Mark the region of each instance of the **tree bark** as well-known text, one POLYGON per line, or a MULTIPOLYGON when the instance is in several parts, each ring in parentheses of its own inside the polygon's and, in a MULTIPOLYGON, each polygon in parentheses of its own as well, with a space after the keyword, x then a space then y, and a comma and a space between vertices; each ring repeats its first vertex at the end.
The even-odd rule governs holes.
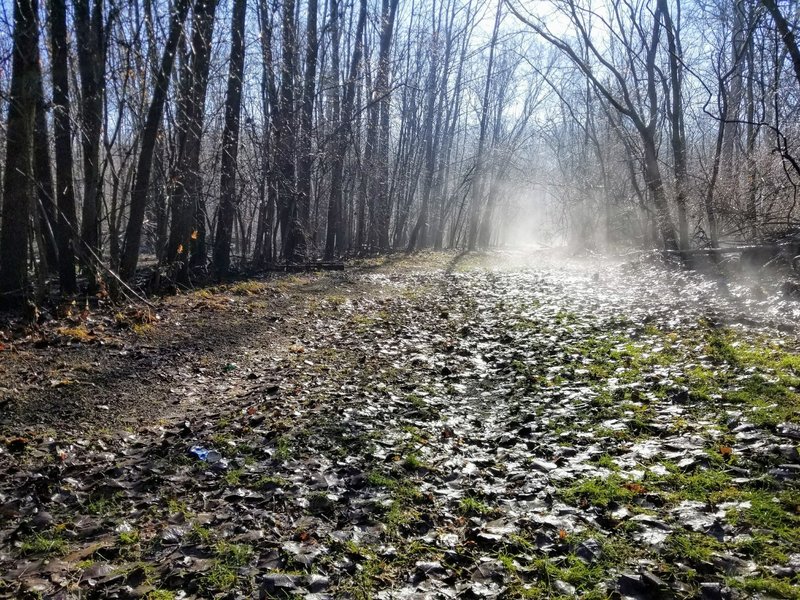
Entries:
POLYGON ((188 280, 189 254, 193 237, 193 228, 202 186, 202 175, 200 171, 200 154, 204 120, 204 109, 209 75, 211 46, 217 0, 198 0, 194 7, 191 48, 191 60, 186 63, 182 77, 181 98, 179 102, 178 149, 177 164, 171 187, 171 224, 169 238, 164 256, 165 262, 176 266, 175 278, 184 283, 188 280))
POLYGON ((40 259, 44 264, 43 274, 56 274, 58 267, 58 256, 55 236, 56 210, 54 201, 53 177, 49 145, 49 137, 42 79, 40 74, 37 94, 37 100, 34 131, 34 172, 36 191, 36 205, 37 225, 40 233, 38 239, 42 246, 40 250, 40 259))
POLYGON ((777 0, 760 0, 772 17, 779 34, 790 56, 795 75, 800 84, 800 46, 792 28, 780 9, 777 4, 777 0))
POLYGON ((311 191, 311 180, 313 161, 313 153, 311 136, 315 91, 318 46, 317 35, 317 16, 318 4, 317 0, 309 0, 306 30, 306 60, 301 107, 298 150, 299 152, 296 201, 292 213, 289 237, 286 254, 289 261, 309 260, 310 205, 311 191))
POLYGON ((375 190, 375 210, 377 214, 378 240, 378 247, 385 252, 390 246, 389 233, 392 209, 389 182, 390 104, 391 99, 389 86, 390 62, 390 57, 395 21, 398 5, 398 0, 383 0, 382 23, 379 53, 378 71, 376 75, 375 89, 379 104, 378 114, 379 120, 379 131, 376 154, 377 170, 375 190))
POLYGON ((74 294, 77 290, 75 271, 75 242, 77 230, 77 221, 73 174, 72 136, 70 116, 70 103, 68 73, 68 60, 69 46, 67 40, 66 11, 65 0, 50 0, 50 27, 53 92, 53 120, 56 181, 57 225, 56 229, 59 260, 59 277, 62 294, 74 294))
POLYGON ((34 185, 33 154, 35 110, 41 75, 39 66, 38 45, 37 0, 17 0, 14 4, 14 23, 11 84, 10 88, 6 140, 6 163, 0 237, 0 305, 20 305, 27 294, 27 266, 31 211, 34 200, 34 185))
POLYGON ((214 240, 213 257, 214 270, 218 277, 226 276, 230 268, 230 256, 233 222, 238 204, 236 194, 236 172, 237 168, 244 61, 244 33, 246 10, 246 0, 234 0, 231 30, 232 41, 225 109, 225 122, 223 131, 219 210, 214 240))
POLYGON ((671 144, 673 153, 676 194, 676 201, 678 216, 679 248, 685 250, 689 245, 689 236, 686 204, 687 200, 688 175, 682 86, 681 57, 679 30, 669 11, 667 0, 658 0, 664 17, 668 43, 671 93, 671 144))
POLYGON ((173 68, 175 55, 182 31, 183 23, 189 10, 189 0, 177 0, 171 18, 168 38, 163 53, 141 139, 141 145, 131 197, 130 215, 126 231, 121 263, 121 275, 123 279, 131 279, 135 273, 138 262, 145 213, 149 189, 153 157, 157 136, 163 113, 169 82, 173 68))
POLYGON ((275 159, 278 172, 278 218, 281 235, 282 253, 285 257, 290 238, 292 210, 296 205, 296 183, 295 160, 296 146, 294 104, 295 55, 296 51, 296 32, 294 14, 296 0, 285 0, 282 15, 282 51, 279 117, 279 122, 276 130, 275 159))
POLYGON ((494 57, 502 11, 503 1, 499 0, 490 45, 486 79, 481 107, 481 116, 479 138, 471 189, 470 210, 470 220, 467 246, 469 250, 475 250, 478 239, 478 229, 481 219, 481 199, 483 187, 482 177, 483 163, 483 157, 489 114, 489 98, 493 73, 494 57))
POLYGON ((366 0, 361 0, 358 20, 355 33, 355 47, 352 54, 348 77, 345 81, 340 120, 334 135, 334 154, 332 167, 330 200, 329 201, 325 256, 328 261, 344 248, 345 240, 344 216, 343 187, 344 161, 348 145, 355 93, 355 84, 363 52, 363 32, 366 20, 367 6, 366 0))
POLYGON ((100 151, 103 120, 103 102, 105 86, 105 52, 106 46, 103 16, 103 0, 95 0, 90 7, 90 0, 76 0, 74 5, 75 15, 74 24, 76 32, 81 91, 81 107, 83 170, 84 177, 81 239, 86 251, 79 254, 82 260, 83 269, 89 280, 89 290, 95 290, 97 276, 94 255, 99 256, 101 251, 101 196, 102 188, 100 162, 100 151))

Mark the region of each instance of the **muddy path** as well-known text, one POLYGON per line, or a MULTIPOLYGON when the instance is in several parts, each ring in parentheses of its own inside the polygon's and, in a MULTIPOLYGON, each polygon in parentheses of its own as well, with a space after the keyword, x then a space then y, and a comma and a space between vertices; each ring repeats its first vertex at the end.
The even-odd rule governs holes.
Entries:
POLYGON ((307 598, 800 597, 800 455, 800 358, 796 333, 797 303, 777 299, 767 283, 729 283, 669 269, 649 261, 559 260, 549 254, 495 253, 488 255, 433 254, 357 265, 345 272, 241 283, 164 300, 157 323, 134 324, 127 330, 81 324, 93 340, 72 330, 44 345, 38 338, 19 345, 13 360, 0 353, 0 388, 5 388, 0 489, 0 596, 12 598, 307 598))

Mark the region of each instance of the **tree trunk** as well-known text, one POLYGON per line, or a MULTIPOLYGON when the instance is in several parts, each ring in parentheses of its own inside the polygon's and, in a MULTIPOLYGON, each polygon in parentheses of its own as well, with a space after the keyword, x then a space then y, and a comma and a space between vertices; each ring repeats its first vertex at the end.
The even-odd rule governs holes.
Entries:
MULTIPOLYGON (((427 236, 429 224, 430 200, 433 183, 436 156, 435 152, 437 144, 435 139, 438 132, 439 126, 437 117, 437 126, 434 130, 434 116, 438 89, 436 83, 436 78, 439 58, 437 49, 433 48, 430 60, 429 71, 426 84, 427 95, 423 130, 425 151, 422 196, 420 212, 416 224, 412 230, 406 252, 412 252, 419 246, 427 246, 427 236)), ((432 33, 432 40, 436 40, 439 34, 438 30, 432 33)))
POLYGON ((777 30, 789 54, 798 83, 800 83, 800 46, 795 35, 792 27, 787 20, 778 6, 776 0, 760 0, 767 9, 773 18, 777 30))
POLYGON ((11 84, 9 96, 9 108, 6 133, 6 163, 2 212, 2 227, 0 231, 0 305, 19 305, 25 299, 27 283, 27 266, 31 211, 34 200, 33 146, 35 113, 39 83, 41 77, 38 54, 37 0, 17 0, 14 4, 14 24, 11 84))
POLYGON ((276 164, 278 172, 278 218, 281 235, 281 243, 284 257, 289 244, 292 212, 296 205, 295 155, 296 147, 294 108, 294 91, 296 36, 294 14, 295 0, 285 0, 282 15, 282 58, 279 114, 279 121, 276 131, 276 164))
POLYGON ((39 88, 36 93, 37 99, 34 132, 34 173, 36 189, 37 208, 34 212, 37 216, 37 223, 40 234, 38 241, 40 245, 40 260, 43 264, 42 275, 56 273, 58 266, 58 256, 55 236, 56 210, 54 199, 53 178, 49 146, 49 138, 42 80, 41 74, 39 80, 39 88))
POLYGON ((481 209, 483 157, 489 114, 489 97, 492 79, 495 50, 502 13, 503 0, 498 0, 498 3, 490 46, 490 50, 487 68, 487 72, 481 108, 481 116, 479 137, 471 190, 469 231, 467 244, 468 250, 475 250, 478 237, 478 229, 481 218, 481 209))
POLYGON ((334 135, 334 154, 332 168, 330 197, 329 204, 325 254, 325 258, 329 260, 344 248, 345 229, 344 224, 343 182, 344 168, 344 161, 348 145, 355 93, 355 84, 363 52, 363 32, 366 20, 367 6, 366 0, 361 0, 358 22, 355 33, 355 46, 351 60, 348 76, 344 88, 340 121, 334 135))
POLYGON ((225 122, 223 131, 219 211, 214 239, 213 260, 215 272, 218 277, 225 277, 229 271, 232 231, 233 223, 237 205, 236 188, 236 174, 238 153, 244 60, 244 33, 246 10, 246 0, 234 0, 231 30, 231 52, 225 108, 225 122))
POLYGON ((76 0, 74 6, 75 13, 74 24, 76 32, 78 57, 81 85, 81 107, 83 170, 82 242, 85 248, 79 255, 82 259, 83 269, 89 280, 89 290, 96 289, 96 268, 94 255, 99 256, 101 251, 101 186, 100 151, 103 122, 103 102, 105 86, 105 52, 106 46, 103 16, 103 0, 95 0, 90 7, 90 0, 76 0))
POLYGON ((141 138, 141 145, 131 197, 130 215, 126 231, 121 263, 121 276, 125 279, 131 279, 135 273, 138 262, 145 213, 152 169, 152 162, 158 131, 161 121, 178 43, 180 39, 184 22, 189 8, 189 0, 178 0, 173 10, 170 23, 169 34, 163 53, 144 127, 141 138))
POLYGON ((379 99, 379 108, 378 113, 380 126, 376 153, 377 171, 375 191, 375 209, 377 214, 378 240, 378 247, 384 251, 388 250, 390 245, 389 234, 391 215, 391 201, 389 185, 390 101, 389 79, 390 69, 390 57, 398 0, 383 0, 382 21, 379 55, 378 70, 375 83, 376 95, 379 99))
POLYGON ((289 261, 308 260, 309 256, 310 203, 313 156, 311 134, 315 92, 317 54, 318 50, 317 31, 317 16, 318 4, 317 0, 309 0, 306 33, 306 59, 302 100, 301 107, 298 149, 299 153, 296 197, 292 214, 286 254, 289 261))
POLYGON ((274 214, 277 201, 277 188, 272 172, 274 141, 277 136, 277 123, 278 96, 273 69, 272 40, 272 25, 268 11, 268 4, 266 0, 260 0, 258 7, 261 33, 262 67, 261 90, 262 101, 263 133, 260 182, 259 188, 260 200, 260 215, 263 215, 263 224, 257 236, 257 243, 254 261, 257 265, 262 265, 273 261, 274 233, 274 214))
POLYGON ((175 277, 184 284, 188 279, 189 254, 193 237, 193 227, 202 189, 202 176, 199 163, 204 119, 204 108, 209 74, 211 45, 217 0, 198 0, 194 7, 191 49, 191 60, 186 63, 182 79, 178 132, 179 142, 176 172, 172 179, 171 202, 171 225, 169 239, 164 255, 164 262, 177 266, 175 277))
POLYGON ((678 215, 679 247, 685 250, 689 245, 689 237, 687 213, 686 209, 687 197, 686 191, 688 184, 686 144, 683 105, 681 62, 682 61, 678 26, 672 18, 666 0, 658 0, 664 17, 668 43, 671 93, 671 142, 673 154, 676 192, 676 200, 678 215))
POLYGON ((57 240, 59 260, 59 274, 61 290, 63 294, 74 294, 77 290, 75 271, 75 250, 74 243, 77 231, 77 220, 73 176, 73 161, 71 137, 70 105, 68 75, 68 52, 65 0, 50 0, 50 32, 52 55, 54 154, 55 152, 57 220, 57 240))

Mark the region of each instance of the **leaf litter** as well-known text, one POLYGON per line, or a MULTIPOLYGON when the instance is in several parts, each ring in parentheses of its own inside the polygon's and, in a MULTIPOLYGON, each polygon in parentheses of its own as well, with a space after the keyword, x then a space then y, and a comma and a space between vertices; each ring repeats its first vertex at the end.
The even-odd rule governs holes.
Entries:
MULTIPOLYGON (((0 598, 402 598, 701 597, 705 598, 800 597, 800 459, 798 455, 800 359, 792 323, 800 316, 793 302, 749 294, 747 282, 720 294, 718 280, 651 261, 554 260, 547 255, 495 254, 462 256, 435 254, 366 263, 341 273, 240 284, 165 301, 157 331, 139 340, 131 330, 104 340, 105 330, 62 348, 59 387, 25 384, 0 445, 0 598), (79 422, 38 425, 20 399, 46 397, 55 405, 77 361, 115 351, 114 366, 142 377, 140 390, 157 412, 124 412, 134 388, 114 388, 101 362, 80 372, 98 408, 79 422)), ((8 371, 38 367, 53 347, 37 352, 21 342, 16 353, 30 353, 8 371)))

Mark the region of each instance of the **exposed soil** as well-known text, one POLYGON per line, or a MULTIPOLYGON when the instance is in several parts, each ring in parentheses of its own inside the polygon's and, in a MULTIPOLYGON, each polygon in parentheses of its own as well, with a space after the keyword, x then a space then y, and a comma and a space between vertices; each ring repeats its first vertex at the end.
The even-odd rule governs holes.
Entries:
POLYGON ((159 301, 155 315, 136 308, 72 315, 40 327, 5 332, 0 345, 0 598, 307 598, 800 597, 800 358, 797 335, 798 303, 781 297, 779 281, 725 280, 680 271, 651 260, 566 259, 547 252, 480 254, 433 254, 360 262, 341 272, 276 277, 195 291, 159 301))

